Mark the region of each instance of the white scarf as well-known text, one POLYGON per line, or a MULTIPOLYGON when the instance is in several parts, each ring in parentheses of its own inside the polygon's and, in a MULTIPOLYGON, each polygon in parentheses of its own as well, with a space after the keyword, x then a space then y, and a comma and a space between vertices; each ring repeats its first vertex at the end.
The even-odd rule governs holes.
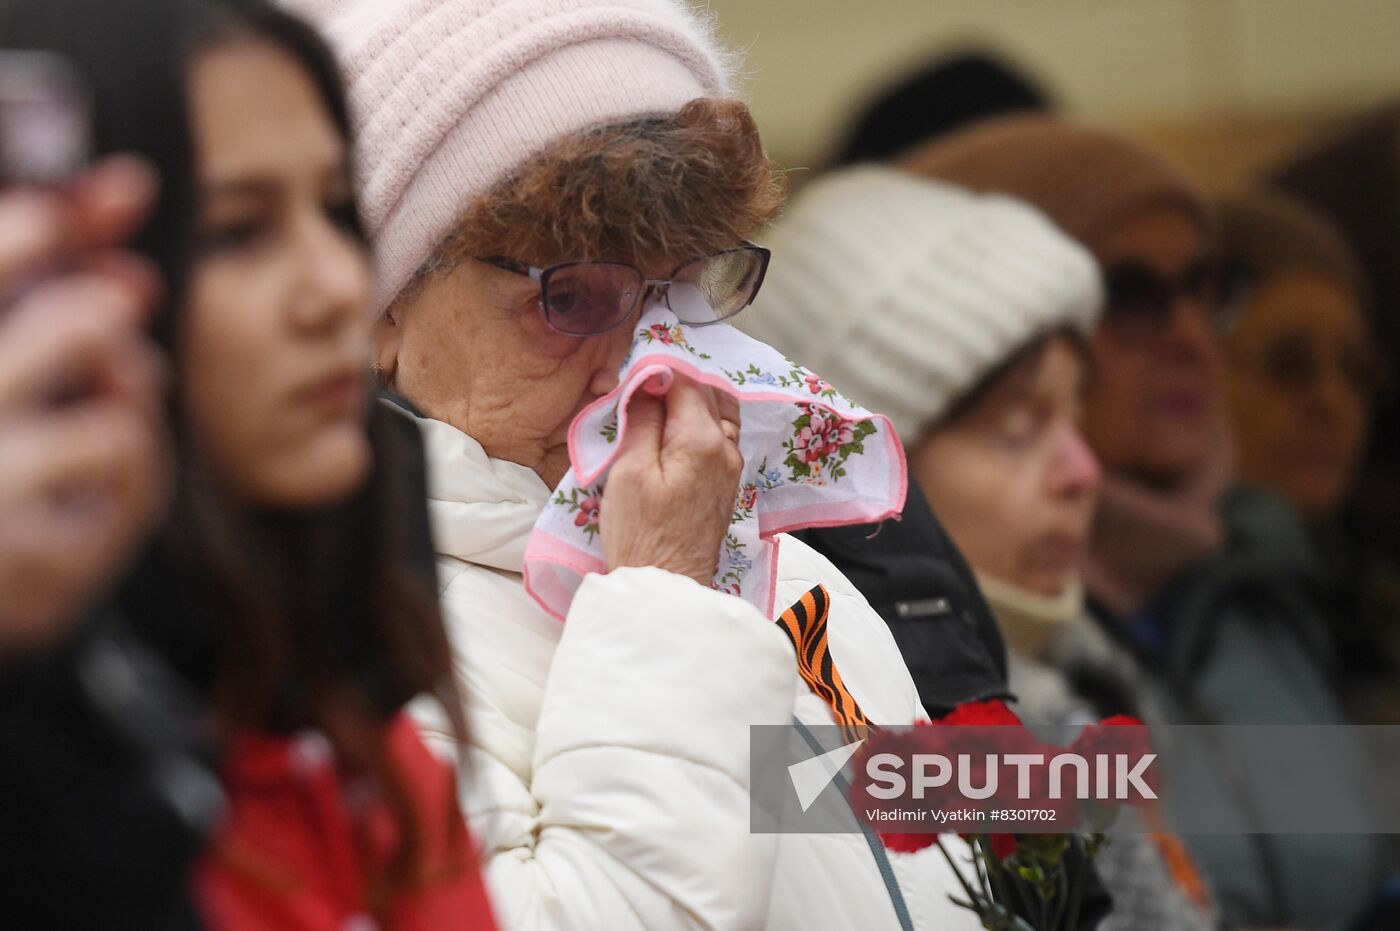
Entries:
POLYGON ((1054 639, 1082 616, 1085 610, 1083 585, 1077 579, 1068 584, 1063 593, 1057 596, 1042 595, 981 573, 977 573, 977 582, 991 609, 1009 649, 1031 659, 1042 660, 1054 639))

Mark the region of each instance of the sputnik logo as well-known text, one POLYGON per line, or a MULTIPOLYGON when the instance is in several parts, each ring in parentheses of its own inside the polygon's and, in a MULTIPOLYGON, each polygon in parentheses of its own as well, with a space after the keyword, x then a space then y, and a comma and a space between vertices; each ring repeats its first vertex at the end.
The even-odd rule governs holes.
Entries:
POLYGON ((825 789, 840 773, 842 769, 865 741, 862 739, 789 766, 788 772, 804 814, 825 789))

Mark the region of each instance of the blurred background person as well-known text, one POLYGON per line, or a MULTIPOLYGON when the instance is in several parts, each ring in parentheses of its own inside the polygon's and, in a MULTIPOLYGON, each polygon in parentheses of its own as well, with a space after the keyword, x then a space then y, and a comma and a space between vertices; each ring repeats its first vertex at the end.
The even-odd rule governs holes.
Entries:
POLYGON ((190 881, 205 926, 340 928, 359 922, 394 928, 491 927, 491 918, 455 796, 452 772, 427 751, 402 709, 416 695, 438 699, 459 731, 463 727, 431 562, 418 438, 410 423, 371 400, 368 372, 371 274, 350 175, 350 135, 336 65, 311 28, 259 0, 46 0, 8 6, 7 41, 62 52, 73 60, 94 90, 98 148, 134 151, 153 161, 164 182, 159 203, 138 244, 159 264, 167 282, 167 303, 154 328, 174 372, 171 410, 178 467, 173 512, 119 595, 119 605, 138 633, 199 694, 216 740, 227 807, 190 881))
MULTIPOLYGON (((969 560, 1007 643, 1011 690, 1021 717, 1029 723, 1084 724, 1120 710, 1134 698, 1134 662, 1087 618, 1077 567, 1087 546, 1101 471, 1081 432, 1085 393, 1092 376, 1087 342, 1104 299, 1097 266, 1089 254, 1032 209, 1009 198, 974 194, 887 168, 870 166, 833 173, 803 189, 768 239, 789 261, 775 267, 745 329, 829 376, 842 391, 892 417, 908 452, 911 476, 969 560), (1106 692, 1116 697, 1107 710, 1095 702, 1106 692)), ((1113 910, 1098 927, 1111 929, 1211 927, 1197 874, 1174 879, 1165 856, 1144 836, 1115 839, 1094 861, 1113 900, 1113 910)), ((954 618, 910 618, 907 608, 892 625, 959 623, 954 618)), ((880 604, 890 587, 888 580, 872 580, 871 602, 880 604)))
POLYGON ((1224 197, 1216 203, 1220 226, 1220 252, 1228 276, 1224 324, 1228 387, 1240 479, 1285 499, 1311 522, 1333 520, 1354 485, 1369 435, 1370 403, 1382 377, 1369 318, 1369 292, 1358 264, 1341 237, 1310 209, 1284 195, 1253 192, 1224 197))
MULTIPOLYGON (((83 171, 61 190, 6 189, 0 198, 0 461, 0 865, 0 913, 24 926, 192 928, 198 926, 185 881, 217 807, 217 788, 200 755, 202 744, 176 720, 180 696, 110 603, 114 588, 147 541, 165 507, 168 467, 163 424, 164 366, 144 332, 160 291, 152 268, 119 245, 142 223, 155 195, 155 180, 147 165, 129 158, 108 158, 83 171)), ((0 48, 17 39, 0 16, 0 48)))
POLYGON ((1371 724, 1400 721, 1400 662, 1396 661, 1400 627, 1400 581, 1374 547, 1360 545, 1366 534, 1353 499, 1368 446, 1373 401, 1385 377, 1371 316, 1371 293, 1359 264, 1345 240, 1327 220, 1301 202, 1282 194, 1251 190, 1220 198, 1221 252, 1228 276, 1224 325, 1228 391, 1241 482, 1270 492, 1291 503, 1309 524, 1319 557, 1312 583, 1330 628, 1337 686, 1354 718, 1371 724))
POLYGON ((926 66, 882 89, 860 109, 834 161, 833 168, 867 161, 882 162, 918 144, 984 117, 1029 111, 1042 112, 1054 110, 1054 101, 1040 82, 997 53, 987 50, 971 50, 933 60, 926 66))
MULTIPOLYGON (((1090 604, 1108 631, 1132 649, 1148 676, 1154 704, 1165 723, 1346 723, 1325 663, 1326 626, 1305 589, 1307 533, 1296 513, 1271 497, 1231 486, 1222 354, 1216 329, 1221 308, 1220 277, 1214 251, 1215 223, 1200 192, 1162 159, 1120 136, 1060 119, 1023 115, 986 120, 908 153, 899 164, 918 175, 1026 199, 1090 251, 1102 269, 1107 295, 1104 317, 1090 338, 1094 375, 1087 395, 1084 430, 1106 472, 1084 571, 1090 604)), ((1211 882, 1223 921, 1230 927, 1272 925, 1318 926, 1344 921, 1374 893, 1385 868, 1379 843, 1369 836, 1198 835, 1187 839, 1211 882)), ((1269 805, 1279 786, 1233 784, 1222 761, 1203 761, 1193 776, 1246 826, 1256 805, 1269 805)), ((1316 789, 1363 805, 1356 794, 1366 767, 1359 747, 1340 735, 1336 765, 1316 789)))
MULTIPOLYGON (((1362 269, 1368 287, 1374 350, 1385 370, 1394 371, 1400 363, 1400 255, 1400 129, 1400 110, 1394 85, 1388 92, 1389 100, 1321 133, 1314 133, 1255 172, 1261 184, 1301 200, 1325 217, 1343 236, 1362 269)), ((1400 454, 1391 439, 1400 429, 1400 398, 1394 380, 1388 380, 1373 397, 1373 428, 1348 511, 1350 520, 1339 536, 1358 559, 1390 576, 1400 573, 1400 454)))

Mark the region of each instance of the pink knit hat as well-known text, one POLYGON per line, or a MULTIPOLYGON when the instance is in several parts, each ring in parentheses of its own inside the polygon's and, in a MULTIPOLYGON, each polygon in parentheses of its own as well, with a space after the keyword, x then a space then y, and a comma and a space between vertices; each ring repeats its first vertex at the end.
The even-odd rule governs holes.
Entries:
POLYGON ((678 0, 282 0, 321 27, 340 57, 357 133, 357 175, 363 212, 378 261, 376 307, 381 310, 393 299, 469 205, 554 140, 586 128, 645 116, 673 114, 694 98, 730 95, 728 60, 713 40, 711 25, 678 0))

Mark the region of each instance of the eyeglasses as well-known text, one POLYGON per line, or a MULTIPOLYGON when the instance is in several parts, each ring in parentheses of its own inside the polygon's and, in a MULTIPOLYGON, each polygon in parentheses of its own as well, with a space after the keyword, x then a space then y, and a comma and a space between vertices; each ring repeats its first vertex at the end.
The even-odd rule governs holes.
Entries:
POLYGON ((1107 296, 1105 323, 1120 335, 1149 337, 1158 333, 1170 323, 1177 299, 1183 297, 1190 300, 1212 319, 1220 315, 1225 289, 1225 277, 1217 264, 1202 261, 1192 266, 1176 280, 1167 279, 1148 267, 1133 263, 1118 263, 1105 268, 1105 284, 1107 296))
POLYGON ((1389 372, 1380 357, 1363 347, 1328 347, 1317 345, 1310 339, 1300 336, 1276 339, 1251 356, 1232 352, 1232 363, 1236 368, 1249 371, 1268 381, 1273 388, 1282 391, 1315 391, 1327 380, 1336 379, 1356 396, 1369 400, 1386 386, 1389 372))
POLYGON ((745 242, 739 246, 697 259, 678 267, 668 279, 647 279, 639 269, 626 263, 602 261, 574 261, 538 268, 504 258, 482 259, 488 264, 535 280, 540 286, 539 306, 546 322, 559 333, 582 337, 606 332, 629 320, 651 294, 657 294, 681 322, 694 326, 713 324, 734 316, 752 303, 764 281, 771 254, 767 248, 745 242))

